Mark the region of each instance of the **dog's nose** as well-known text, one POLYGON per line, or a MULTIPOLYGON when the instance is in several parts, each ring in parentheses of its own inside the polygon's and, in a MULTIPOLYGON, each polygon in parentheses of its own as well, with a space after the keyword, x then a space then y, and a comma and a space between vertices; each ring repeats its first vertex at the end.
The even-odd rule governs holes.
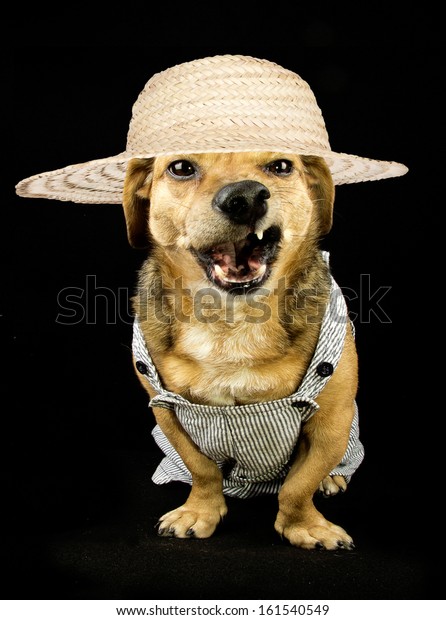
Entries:
POLYGON ((266 200, 270 197, 270 193, 267 187, 261 183, 256 181, 246 180, 229 184, 223 187, 214 197, 212 204, 213 208, 221 212, 233 222, 237 224, 253 224, 266 214, 267 208, 266 200))

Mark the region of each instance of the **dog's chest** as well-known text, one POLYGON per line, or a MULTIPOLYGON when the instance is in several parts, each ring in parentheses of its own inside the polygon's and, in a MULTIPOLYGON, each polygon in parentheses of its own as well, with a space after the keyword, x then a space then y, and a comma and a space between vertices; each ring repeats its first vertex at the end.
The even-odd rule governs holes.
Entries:
POLYGON ((175 384, 176 390, 186 395, 193 401, 216 405, 242 404, 282 397, 292 393, 306 366, 305 360, 301 360, 291 351, 286 338, 281 330, 265 324, 241 324, 230 326, 230 329, 212 325, 189 325, 182 332, 176 343, 175 350, 164 365, 167 382, 175 384))

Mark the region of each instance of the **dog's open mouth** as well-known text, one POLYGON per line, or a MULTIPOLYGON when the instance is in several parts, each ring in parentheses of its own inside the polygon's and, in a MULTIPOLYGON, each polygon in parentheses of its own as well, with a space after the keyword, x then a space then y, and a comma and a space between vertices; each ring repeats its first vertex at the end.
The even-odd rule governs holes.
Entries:
POLYGON ((276 257, 281 236, 280 230, 277 226, 273 226, 261 233, 250 232, 245 239, 235 242, 229 241, 215 244, 207 250, 193 251, 201 265, 205 268, 207 277, 215 284, 225 290, 248 289, 261 286, 269 276, 271 267, 276 257))

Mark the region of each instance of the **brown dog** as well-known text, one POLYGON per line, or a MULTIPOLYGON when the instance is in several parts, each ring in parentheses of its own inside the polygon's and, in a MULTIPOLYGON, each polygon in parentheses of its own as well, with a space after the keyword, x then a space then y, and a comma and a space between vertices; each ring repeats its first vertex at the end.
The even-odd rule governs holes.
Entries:
MULTIPOLYGON (((329 170, 322 158, 266 152, 178 155, 132 160, 127 169, 123 202, 129 239, 134 247, 149 247, 149 256, 139 274, 139 293, 134 299, 134 307, 145 342, 164 388, 200 405, 228 407, 264 403, 288 396, 297 390, 313 356, 330 293, 331 276, 318 246, 319 239, 331 229, 334 188, 329 170)), ((303 424, 293 459, 278 494, 279 508, 274 528, 294 545, 309 549, 322 546, 328 549, 353 547, 352 538, 340 527, 327 521, 313 504, 313 494, 319 489, 330 495, 347 488, 343 476, 329 476, 346 451, 355 410, 354 402, 357 386, 357 358, 352 332, 347 328, 342 353, 332 376, 316 400, 319 410, 303 424)), ((171 408, 152 406, 157 423, 191 475, 192 489, 185 504, 160 517, 159 535, 203 538, 211 535, 227 511, 223 490, 224 468, 205 455, 180 422, 171 408)), ((138 376, 152 399, 157 394, 139 368, 138 376)))
POLYGON ((17 183, 18 195, 99 204, 123 204, 131 245, 149 248, 149 256, 140 273, 138 293, 134 301, 133 350, 135 367, 148 393, 157 423, 152 434, 165 455, 152 477, 156 484, 179 480, 193 485, 187 503, 161 517, 158 534, 179 537, 210 537, 226 511, 225 496, 246 497, 277 492, 280 501, 275 529, 297 547, 351 548, 352 540, 342 529, 328 522, 312 505, 316 489, 330 496, 344 489, 363 458, 356 405, 357 363, 354 341, 345 300, 328 267, 328 254, 319 250, 319 239, 331 229, 335 185, 403 176, 408 169, 402 164, 333 151, 317 101, 305 79, 271 61, 240 55, 219 55, 181 63, 152 76, 133 105, 125 152, 34 175, 17 183))

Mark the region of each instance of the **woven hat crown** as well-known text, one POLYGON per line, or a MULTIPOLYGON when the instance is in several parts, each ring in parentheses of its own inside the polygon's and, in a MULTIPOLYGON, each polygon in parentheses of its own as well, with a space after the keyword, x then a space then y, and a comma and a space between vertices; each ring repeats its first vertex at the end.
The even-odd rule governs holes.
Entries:
POLYGON ((202 59, 175 66, 153 76, 140 94, 134 106, 127 141, 127 152, 137 153, 146 151, 148 147, 157 151, 166 151, 167 144, 171 152, 203 152, 219 150, 289 150, 290 141, 301 143, 302 152, 330 151, 328 136, 321 111, 308 84, 296 74, 272 62, 249 57, 224 55, 202 59), (261 129, 263 140, 258 140, 261 129), (191 132, 195 142, 190 142, 191 132))
POLYGON ((150 158, 162 155, 214 152, 270 151, 323 157, 329 167, 335 184, 384 179, 405 174, 408 168, 396 162, 378 160, 332 151, 321 111, 308 84, 295 73, 269 61, 241 55, 221 55, 182 63, 154 75, 147 83, 134 104, 128 133, 126 150, 116 155, 90 161, 35 175, 19 182, 16 187, 17 194, 26 197, 39 197, 85 203, 121 203, 127 164, 133 158, 150 158))

